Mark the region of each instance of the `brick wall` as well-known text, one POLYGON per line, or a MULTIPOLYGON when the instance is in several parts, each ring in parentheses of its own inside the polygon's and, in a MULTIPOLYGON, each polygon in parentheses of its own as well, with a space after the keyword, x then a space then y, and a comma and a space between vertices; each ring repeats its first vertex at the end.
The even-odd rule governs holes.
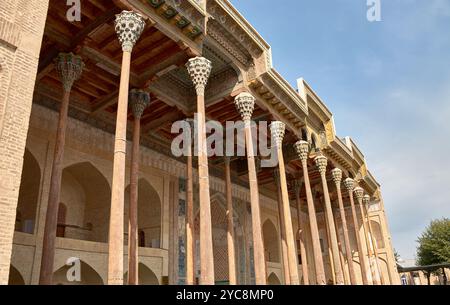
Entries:
POLYGON ((3 0, 0 9, 0 157, 0 284, 8 284, 8 279, 17 202, 22 170, 23 158, 31 109, 33 92, 40 49, 48 7, 48 0, 3 0))

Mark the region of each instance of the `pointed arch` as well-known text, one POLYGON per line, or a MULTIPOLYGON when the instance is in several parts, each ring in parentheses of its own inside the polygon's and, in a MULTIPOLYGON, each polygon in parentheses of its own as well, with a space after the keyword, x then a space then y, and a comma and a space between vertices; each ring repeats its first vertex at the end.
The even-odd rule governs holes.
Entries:
POLYGON ((385 248, 385 245, 382 233, 381 227, 379 223, 373 220, 370 220, 371 230, 373 235, 372 237, 374 240, 378 249, 382 249, 385 248))
POLYGON ((70 272, 72 267, 67 265, 62 266, 58 270, 54 272, 53 277, 53 283, 56 285, 105 285, 101 277, 97 271, 91 266, 87 263, 81 259, 80 264, 80 282, 72 282, 68 280, 68 272, 70 272))
POLYGON ((272 272, 269 276, 268 279, 268 285, 281 285, 281 282, 276 274, 272 272))
MULTIPOLYGON (((139 243, 141 247, 145 247, 160 248, 161 230, 162 219, 161 218, 162 202, 157 191, 147 179, 141 178, 138 182, 138 230, 140 238, 139 243)), ((128 232, 128 227, 130 186, 129 184, 125 190, 125 211, 124 224, 125 232, 128 232)))
POLYGON ((280 250, 279 243, 280 245, 279 235, 276 227, 270 219, 267 219, 263 225, 263 239, 264 243, 265 255, 267 261, 271 262, 280 263, 280 250))
POLYGON ((107 242, 109 226, 109 217, 111 197, 111 188, 109 183, 105 176, 90 162, 84 162, 71 165, 65 168, 62 173, 61 194, 61 200, 67 207, 65 236, 69 238, 79 239, 100 242, 107 242))
POLYGON ((23 277, 19 271, 12 265, 10 265, 9 276, 8 285, 25 285, 25 282, 23 277))
POLYGON ((37 160, 31 152, 26 148, 25 150, 23 167, 16 214, 16 219, 15 230, 20 232, 32 234, 34 233, 39 196, 41 179, 41 169, 37 160))

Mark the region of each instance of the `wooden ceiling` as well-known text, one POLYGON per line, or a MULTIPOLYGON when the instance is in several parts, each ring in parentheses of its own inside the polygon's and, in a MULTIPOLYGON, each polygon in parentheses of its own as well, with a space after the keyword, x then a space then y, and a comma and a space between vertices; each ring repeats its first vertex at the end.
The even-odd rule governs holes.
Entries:
MULTIPOLYGON (((47 98, 59 104, 62 94, 62 84, 52 62, 60 52, 72 52, 81 56, 85 64, 81 78, 74 83, 71 94, 70 107, 92 118, 110 124, 115 124, 119 88, 122 51, 114 27, 115 15, 121 11, 122 7, 117 7, 114 1, 106 0, 83 0, 81 13, 82 17, 80 22, 69 22, 66 17, 67 7, 65 1, 57 0, 50 0, 50 4, 40 56, 35 92, 36 101, 47 98)), ((130 77, 130 88, 145 89, 153 81, 159 77, 158 73, 172 66, 182 67, 192 54, 184 45, 169 38, 151 24, 147 24, 145 29, 133 50, 130 77)), ((151 93, 151 105, 145 111, 142 118, 142 137, 149 141, 155 137, 162 140, 170 149, 170 142, 176 135, 171 133, 171 124, 193 114, 185 113, 159 96, 151 93)), ((237 121, 241 119, 236 109, 231 96, 227 96, 220 102, 210 105, 206 109, 207 118, 224 123, 228 121, 237 121)), ((276 188, 274 183, 273 168, 262 168, 258 174, 259 184, 272 195, 276 188)), ((273 118, 269 112, 256 105, 253 115, 254 120, 266 120, 270 122, 273 118)), ((301 173, 301 165, 296 160, 288 162, 287 167, 291 173, 301 173)), ((312 162, 309 167, 312 184, 320 183, 319 175, 312 162)), ((291 146, 297 141, 297 137, 291 132, 287 130, 284 145, 291 146)), ((246 158, 236 159, 233 165, 234 173, 239 173, 239 167, 246 167, 246 158)), ((211 165, 221 169, 223 165, 218 158, 211 158, 211 165)), ((244 185, 248 182, 248 175, 236 175, 244 185)), ((291 189, 291 200, 296 197, 291 189)), ((130 112, 128 116, 130 122, 133 118, 130 112)), ((290 174, 287 179, 294 179, 290 174)), ((303 191, 301 199, 305 200, 303 191)))

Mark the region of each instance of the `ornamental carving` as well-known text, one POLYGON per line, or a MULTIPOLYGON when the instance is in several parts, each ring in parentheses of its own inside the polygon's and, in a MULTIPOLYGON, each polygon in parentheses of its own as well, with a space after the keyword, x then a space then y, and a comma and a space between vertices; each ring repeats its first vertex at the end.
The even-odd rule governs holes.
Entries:
POLYGON ((340 168, 336 168, 331 171, 332 177, 333 180, 336 185, 340 185, 342 180, 342 170, 338 169, 340 168))
POLYGON ((133 114, 136 119, 140 119, 144 111, 148 106, 150 103, 150 95, 149 93, 142 90, 137 89, 133 89, 130 91, 129 98, 129 104, 131 105, 132 111, 133 114))
POLYGON ((81 76, 83 68, 84 68, 84 64, 81 57, 77 56, 72 53, 60 53, 55 60, 55 67, 63 84, 63 87, 66 92, 70 91, 74 82, 81 76))
POLYGON ((270 124, 270 127, 273 144, 277 147, 282 147, 282 143, 285 135, 285 124, 279 121, 275 121, 270 124))
POLYGON ((205 88, 208 82, 208 79, 210 75, 212 67, 211 62, 207 59, 203 57, 196 57, 189 60, 186 65, 187 70, 197 91, 197 95, 204 95, 205 88))
POLYGON ((244 92, 240 94, 235 98, 235 105, 237 110, 240 114, 243 120, 246 121, 252 120, 251 119, 254 109, 255 101, 255 99, 250 93, 244 92))
POLYGON ((325 174, 328 162, 326 157, 324 156, 319 156, 315 158, 315 162, 316 166, 321 174, 325 174))
POLYGON ((356 187, 354 190, 355 195, 358 200, 358 201, 362 200, 362 199, 364 195, 364 190, 360 187, 356 187))
POLYGON ((122 11, 120 14, 116 15, 115 26, 115 30, 118 36, 118 39, 122 47, 123 52, 131 52, 133 48, 143 31, 145 27, 145 22, 143 18, 140 14, 130 11, 122 11))
POLYGON ((308 157, 309 153, 309 143, 305 141, 300 140, 294 144, 294 148, 297 153, 300 160, 302 161, 306 161, 308 157))
POLYGON ((346 179, 345 179, 343 183, 345 188, 350 192, 353 191, 355 183, 353 179, 349 178, 348 178, 346 179))

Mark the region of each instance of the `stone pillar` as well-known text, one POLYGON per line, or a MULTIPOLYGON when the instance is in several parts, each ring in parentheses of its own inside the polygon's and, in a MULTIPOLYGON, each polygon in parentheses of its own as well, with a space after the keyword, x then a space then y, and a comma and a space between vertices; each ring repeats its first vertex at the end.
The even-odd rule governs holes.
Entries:
POLYGON ((230 160, 229 156, 224 158, 225 164, 225 174, 226 190, 227 212, 226 211, 227 219, 227 237, 228 253, 229 275, 229 285, 237 285, 236 266, 235 250, 234 217, 233 205, 232 192, 231 173, 230 164, 230 160))
POLYGON ((354 228, 357 245, 358 249, 358 253, 360 264, 362 279, 364 285, 368 285, 371 284, 369 278, 368 271, 368 267, 364 253, 362 244, 359 231, 359 224, 354 203, 353 195, 354 185, 354 180, 350 178, 344 179, 344 185, 347 190, 350 201, 354 228))
POLYGON ((134 89, 130 92, 129 101, 133 113, 134 119, 133 137, 131 163, 130 182, 129 214, 129 224, 128 247, 128 285, 138 285, 138 203, 138 192, 140 145, 140 123, 143 112, 150 102, 150 94, 144 91, 134 89))
POLYGON ((326 217, 330 239, 332 258, 336 280, 336 284, 340 285, 344 285, 344 279, 343 272, 340 260, 336 229, 331 204, 328 188, 326 176, 327 162, 327 158, 324 156, 319 156, 315 158, 315 162, 320 174, 321 178, 324 196, 325 206, 325 217, 326 217))
POLYGON ((380 284, 384 285, 385 283, 381 270, 379 263, 378 251, 377 246, 370 219, 369 215, 369 211, 368 209, 370 201, 370 197, 369 195, 365 195, 362 200, 362 204, 361 206, 363 211, 362 212, 366 215, 362 218, 366 221, 368 229, 368 235, 370 251, 371 251, 373 255, 372 258, 374 261, 373 265, 374 265, 375 272, 375 277, 374 281, 377 281, 378 284, 380 284))
POLYGON ((362 241, 366 246, 367 253, 368 267, 370 269, 371 275, 371 279, 373 284, 378 285, 380 284, 376 277, 375 269, 373 264, 372 253, 370 243, 368 238, 368 234, 367 223, 366 223, 363 209, 362 205, 362 201, 364 193, 363 189, 357 186, 354 190, 355 196, 356 196, 360 212, 363 230, 363 238, 364 240, 362 241))
POLYGON ((145 23, 143 19, 139 14, 123 10, 121 14, 116 15, 115 27, 123 52, 118 103, 114 151, 114 157, 111 200, 109 234, 108 267, 108 284, 113 285, 123 285, 123 256, 124 230, 123 226, 124 220, 124 193, 125 183, 126 149, 127 116, 128 104, 129 82, 131 59, 131 53, 134 46, 144 29, 145 23))
POLYGON ((193 186, 193 161, 192 144, 194 128, 194 121, 191 119, 186 120, 190 126, 191 133, 189 139, 185 139, 190 142, 184 144, 187 144, 187 154, 186 177, 186 194, 187 198, 186 203, 186 285, 195 285, 195 230, 194 207, 193 186))
POLYGON ((205 111, 205 90, 212 67, 210 61, 202 57, 196 57, 189 60, 186 67, 196 89, 197 97, 197 123, 198 159, 199 191, 200 227, 200 285, 211 285, 215 284, 212 233, 209 177, 207 153, 205 111))
POLYGON ((357 285, 357 280, 355 272, 349 237, 346 217, 342 197, 341 187, 342 175, 342 171, 338 168, 332 169, 332 177, 334 182, 336 186, 338 200, 339 210, 340 215, 343 229, 344 240, 344 244, 349 272, 350 281, 352 285, 357 285))
POLYGON ((280 227, 281 245, 282 260, 285 285, 291 285, 289 265, 288 250, 286 239, 285 225, 285 221, 283 209, 282 197, 280 183, 280 178, 279 169, 274 169, 274 176, 277 188, 278 205, 279 223, 280 227))
POLYGON ((290 281, 291 285, 299 285, 298 266, 298 260, 296 248, 296 239, 293 233, 292 219, 290 207, 289 193, 288 192, 285 168, 284 159, 282 148, 282 144, 285 133, 285 124, 279 121, 273 121, 270 126, 272 141, 273 145, 275 145, 277 150, 278 164, 280 176, 280 186, 282 198, 284 222, 288 252, 289 267, 290 281))
POLYGON ((253 142, 251 126, 251 118, 254 108, 255 99, 251 94, 244 92, 235 97, 235 105, 243 120, 245 125, 245 135, 249 177, 250 195, 251 204, 252 226, 254 259, 255 279, 256 285, 265 285, 267 281, 266 269, 264 253, 264 247, 262 235, 262 231, 258 184, 254 157, 253 142))
POLYGON ((300 195, 301 186, 299 181, 295 179, 294 184, 294 188, 296 199, 297 210, 298 226, 298 232, 300 247, 300 253, 302 261, 301 268, 302 266, 303 282, 304 285, 309 285, 309 281, 308 262, 306 249, 305 244, 305 225, 302 219, 301 213, 302 205, 300 195))
POLYGON ((313 199, 310 185, 309 176, 307 165, 307 161, 309 152, 309 143, 304 141, 298 141, 294 146, 302 164, 303 172, 307 201, 311 233, 313 250, 314 256, 314 263, 316 275, 316 280, 317 284, 322 285, 327 285, 326 280, 324 267, 321 248, 320 244, 320 240, 317 222, 316 212, 313 199))
POLYGON ((45 223, 42 252, 40 275, 39 284, 44 285, 51 285, 52 283, 57 225, 58 212, 60 200, 60 193, 63 165, 63 161, 68 111, 69 107, 70 95, 73 83, 80 77, 84 66, 81 57, 73 55, 72 53, 60 53, 55 61, 55 66, 63 85, 63 96, 59 115, 52 168, 48 204, 45 223))

